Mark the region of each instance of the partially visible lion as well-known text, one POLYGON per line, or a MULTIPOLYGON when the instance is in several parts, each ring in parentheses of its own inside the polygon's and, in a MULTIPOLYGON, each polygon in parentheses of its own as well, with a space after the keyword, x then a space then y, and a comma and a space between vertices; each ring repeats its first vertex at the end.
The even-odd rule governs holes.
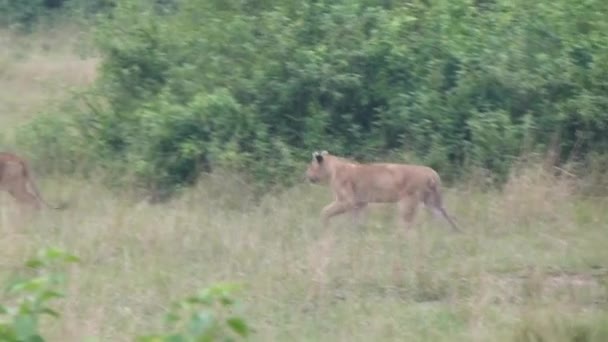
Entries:
POLYGON ((365 164, 332 155, 326 151, 312 153, 313 157, 306 173, 307 178, 314 183, 328 183, 335 197, 334 201, 323 208, 321 215, 324 226, 328 224, 331 217, 350 211, 356 216, 370 203, 398 203, 400 217, 407 231, 411 225, 417 210, 418 204, 423 203, 436 216, 443 216, 455 231, 462 231, 447 213, 443 206, 440 188, 441 184, 440 178, 436 171, 429 167, 418 165, 387 163, 373 163, 365 164))
POLYGON ((32 177, 32 174, 28 165, 23 158, 11 153, 4 152, 0 152, 0 191, 6 191, 12 195, 17 201, 23 204, 27 204, 39 209, 44 205, 48 208, 59 210, 65 208, 65 205, 55 207, 50 205, 42 198, 38 189, 32 177))

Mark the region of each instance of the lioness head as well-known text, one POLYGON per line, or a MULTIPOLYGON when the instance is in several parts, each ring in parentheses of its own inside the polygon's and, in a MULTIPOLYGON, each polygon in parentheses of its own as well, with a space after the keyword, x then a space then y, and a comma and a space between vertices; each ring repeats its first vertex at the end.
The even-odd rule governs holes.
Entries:
POLYGON ((322 152, 315 151, 312 155, 312 160, 307 169, 306 176, 310 182, 314 183, 323 182, 329 178, 330 174, 324 159, 329 153, 326 151, 320 151, 322 152))

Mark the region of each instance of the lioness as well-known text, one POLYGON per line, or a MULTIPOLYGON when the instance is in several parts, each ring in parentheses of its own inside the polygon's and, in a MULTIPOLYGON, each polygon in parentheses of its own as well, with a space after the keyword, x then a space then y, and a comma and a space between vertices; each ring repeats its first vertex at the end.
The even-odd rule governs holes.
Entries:
POLYGON ((331 217, 350 211, 356 215, 370 203, 398 203, 400 216, 407 231, 412 222, 420 201, 436 216, 443 216, 455 231, 461 231, 444 209, 440 189, 440 178, 436 171, 427 166, 390 163, 376 163, 364 164, 329 154, 327 151, 313 152, 313 157, 305 175, 313 183, 328 182, 335 197, 334 201, 322 209, 321 216, 324 226, 328 224, 331 217))
POLYGON ((49 208, 58 210, 63 209, 66 205, 55 207, 51 206, 42 198, 36 185, 32 178, 31 172, 29 167, 25 160, 15 154, 4 152, 0 152, 0 190, 6 191, 12 195, 18 202, 25 203, 33 206, 37 209, 40 209, 42 204, 49 208))

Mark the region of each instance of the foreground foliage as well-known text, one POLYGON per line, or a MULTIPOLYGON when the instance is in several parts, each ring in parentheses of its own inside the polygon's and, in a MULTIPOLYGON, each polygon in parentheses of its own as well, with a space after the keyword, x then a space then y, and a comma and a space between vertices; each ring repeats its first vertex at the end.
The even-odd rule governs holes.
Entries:
POLYGON ((234 303, 233 293, 236 288, 232 285, 226 284, 218 284, 212 287, 204 289, 195 295, 174 303, 166 317, 167 333, 140 337, 136 341, 143 342, 162 342, 195 341, 199 342, 210 341, 234 341, 239 337, 248 337, 249 329, 244 319, 229 312, 234 303))
POLYGON ((62 269, 68 264, 77 262, 78 258, 61 250, 51 248, 41 250, 36 257, 26 261, 27 272, 34 271, 33 274, 23 276, 8 287, 11 305, 0 305, 0 340, 8 342, 29 342, 44 341, 39 328, 39 321, 45 314, 56 318, 60 315, 49 306, 50 301, 65 296, 59 289, 65 283, 65 275, 62 269))
MULTIPOLYGON (((25 264, 28 272, 34 270, 34 274, 24 275, 7 287, 12 305, 0 305, 0 342, 42 342, 46 340, 40 330, 40 319, 46 315, 59 318, 60 314, 50 307, 49 301, 65 297, 59 288, 65 284, 66 278, 64 268, 71 263, 79 262, 78 258, 60 249, 48 248, 39 251, 37 257, 30 259, 25 264)), ((232 308, 236 302, 233 295, 237 288, 230 284, 218 284, 201 290, 198 294, 174 303, 166 317, 167 333, 136 337, 139 342, 233 341, 249 335, 249 327, 244 319, 234 314, 232 308)))

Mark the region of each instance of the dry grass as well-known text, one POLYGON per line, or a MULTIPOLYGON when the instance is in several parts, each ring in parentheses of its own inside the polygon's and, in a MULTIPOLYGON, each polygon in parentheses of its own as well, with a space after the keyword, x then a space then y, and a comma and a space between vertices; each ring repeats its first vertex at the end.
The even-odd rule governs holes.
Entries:
MULTIPOLYGON (((606 273, 608 252, 606 200, 591 201, 578 198, 569 181, 548 176, 542 169, 531 166, 516 172, 502 192, 480 192, 474 188, 448 191, 445 203, 466 230, 466 234, 452 234, 447 225, 420 212, 417 228, 407 241, 397 229, 392 206, 372 206, 365 226, 355 230, 347 217, 338 218, 328 232, 319 227, 319 209, 331 199, 326 189, 304 184, 254 204, 246 185, 222 174, 210 177, 171 202, 153 205, 133 200, 127 193, 112 193, 98 183, 63 177, 40 179, 40 187, 49 201, 68 200, 71 208, 61 212, 44 211, 30 216, 19 216, 14 203, 4 194, 0 195, 0 281, 6 280, 34 251, 44 246, 59 246, 82 257, 83 262, 71 269, 68 297, 59 304, 63 319, 44 328, 52 341, 82 341, 91 336, 100 341, 131 341, 135 335, 157 330, 169 303, 221 279, 245 284, 244 300, 247 317, 256 330, 254 340, 368 341, 372 340, 427 341, 605 341, 608 337, 608 279, 606 273)), ((11 129, 65 93, 68 87, 89 83, 94 76, 94 59, 81 60, 67 48, 41 48, 40 41, 63 41, 49 36, 9 41, 13 49, 0 51, 0 135, 10 136, 11 129)))
POLYGON ((30 36, 24 37, 8 31, 0 31, 0 90, 0 126, 5 139, 10 142, 13 137, 13 129, 31 118, 39 112, 60 102, 71 89, 91 83, 95 78, 97 62, 97 57, 80 57, 72 51, 78 46, 79 31, 73 28, 63 28, 59 30, 50 30, 30 36))
POLYGON ((43 180, 42 187, 51 199, 68 199, 72 205, 66 212, 43 212, 19 223, 13 203, 3 196, 0 249, 4 278, 39 246, 57 245, 81 256, 84 262, 72 270, 68 297, 60 306, 65 318, 49 329, 53 340, 78 341, 93 335, 104 341, 128 341, 136 334, 156 329, 169 302, 216 281, 236 281, 246 285, 245 299, 247 315, 257 330, 254 340, 404 340, 487 341, 525 340, 528 329, 552 341, 574 333, 599 334, 596 340, 607 337, 605 310, 608 298, 606 266, 608 237, 605 232, 608 216, 602 203, 586 203, 573 196, 553 202, 550 197, 537 197, 538 191, 548 191, 539 180, 533 187, 516 186, 494 194, 448 192, 447 201, 455 215, 466 224, 466 234, 453 234, 444 223, 420 214, 416 231, 405 241, 391 217, 394 208, 373 208, 363 229, 353 229, 348 218, 337 219, 331 231, 321 231, 317 214, 330 195, 318 186, 301 185, 254 205, 247 197, 246 186, 237 183, 221 184, 222 177, 216 176, 168 203, 153 205, 129 200, 128 196, 109 192, 100 185, 61 178, 43 180), (528 204, 512 214, 515 197, 528 204), (557 327, 564 333, 555 336, 557 327))

